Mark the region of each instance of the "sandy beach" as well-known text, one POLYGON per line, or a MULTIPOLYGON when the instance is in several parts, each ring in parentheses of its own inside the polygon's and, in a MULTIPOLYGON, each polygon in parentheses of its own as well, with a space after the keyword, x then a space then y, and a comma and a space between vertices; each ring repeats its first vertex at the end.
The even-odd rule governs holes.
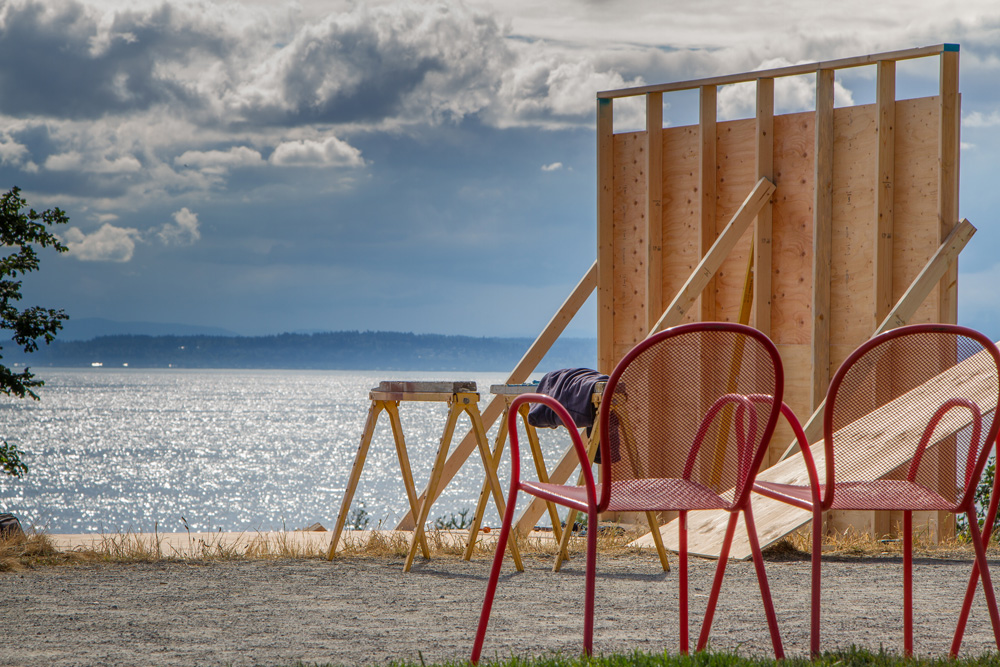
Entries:
MULTIPOLYGON (((467 563, 451 555, 419 560, 409 574, 402 573, 402 559, 352 557, 269 560, 189 561, 179 560, 129 564, 82 564, 0 573, 4 593, 0 616, 7 637, 0 647, 1 665, 291 665, 297 662, 359 666, 397 661, 434 662, 467 659, 491 562, 483 555, 467 563)), ((558 574, 551 572, 552 557, 527 556, 525 573, 516 573, 509 561, 501 579, 483 657, 579 652, 582 632, 583 557, 573 557, 558 574)), ((678 651, 677 568, 664 574, 654 555, 645 554, 599 557, 595 645, 596 652, 678 651)), ((902 651, 901 560, 898 555, 866 558, 828 556, 824 558, 823 649, 857 647, 902 651)), ((918 558, 915 567, 916 652, 921 655, 946 655, 972 562, 964 559, 918 558)), ((752 562, 730 562, 711 636, 712 649, 767 656, 771 651, 752 562)), ((809 561, 770 559, 766 563, 787 654, 803 656, 808 653, 809 561)), ((979 594, 963 646, 963 655, 978 655, 996 649, 983 599, 979 594)), ((694 558, 691 563, 692 637, 697 636, 715 562, 694 558)))

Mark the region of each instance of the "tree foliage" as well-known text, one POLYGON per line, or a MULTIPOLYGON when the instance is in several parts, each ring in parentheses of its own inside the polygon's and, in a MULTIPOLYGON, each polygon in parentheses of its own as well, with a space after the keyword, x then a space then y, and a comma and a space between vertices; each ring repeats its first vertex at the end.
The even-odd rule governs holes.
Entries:
MULTIPOLYGON (((27 202, 21 196, 19 188, 14 187, 0 197, 0 245, 4 254, 0 261, 0 328, 9 332, 13 343, 26 353, 37 351, 40 340, 50 344, 68 316, 61 310, 48 309, 36 306, 20 308, 22 277, 39 269, 39 257, 35 247, 51 248, 58 252, 66 252, 66 248, 51 230, 54 226, 68 222, 66 214, 59 207, 39 212, 27 207, 27 202)), ((34 389, 45 384, 26 367, 22 370, 15 371, 0 362, 0 394, 39 399, 34 389)), ((27 472, 27 466, 20 461, 21 452, 4 442, 0 449, 0 471, 9 475, 20 476, 27 472)))

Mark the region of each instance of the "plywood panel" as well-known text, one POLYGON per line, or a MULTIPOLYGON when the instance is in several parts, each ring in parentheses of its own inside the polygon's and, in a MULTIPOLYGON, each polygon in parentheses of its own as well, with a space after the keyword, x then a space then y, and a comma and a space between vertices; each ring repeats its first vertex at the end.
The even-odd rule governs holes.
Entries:
MULTIPOLYGON (((799 113, 777 116, 774 120, 774 172, 776 188, 772 216, 773 249, 771 332, 772 339, 779 345, 809 345, 811 337, 813 174, 814 113, 799 113)), ((811 364, 807 364, 800 371, 810 375, 811 364)))
MULTIPOLYGON (((771 302, 767 332, 779 347, 785 362, 787 400, 803 420, 811 415, 810 402, 823 398, 829 377, 847 355, 872 335, 889 303, 896 303, 940 246, 945 217, 957 217, 958 91, 957 47, 945 46, 902 53, 905 58, 942 55, 940 96, 914 100, 895 100, 893 54, 796 68, 794 74, 816 73, 818 111, 774 116, 772 128, 769 81, 760 88, 756 118, 719 123, 715 117, 717 79, 599 94, 598 123, 598 146, 613 145, 613 150, 599 149, 599 355, 605 371, 643 337, 649 324, 663 315, 646 304, 669 304, 701 261, 707 240, 731 219, 763 170, 770 168, 775 189, 771 206, 771 269, 754 285, 757 309, 764 289, 771 302), (877 62, 881 71, 877 104, 833 109, 834 70, 877 62), (611 97, 647 94, 651 111, 647 131, 606 137, 611 97), (698 125, 659 130, 659 91, 699 90, 702 96, 698 125), (648 179, 661 184, 661 221, 652 220, 657 192, 648 179), (662 252, 652 257, 657 236, 661 232, 662 252), (663 152, 657 161, 645 137, 663 152), (661 261, 660 281, 656 281, 656 260, 661 261), (660 167, 659 179, 649 161, 660 167)), ((748 231, 726 258, 699 305, 687 311, 686 319, 738 320, 752 233, 748 231)), ((953 270, 914 313, 909 322, 946 321, 953 315, 953 270)), ((792 438, 782 426, 770 460, 777 458, 792 438)), ((793 74, 791 69, 736 76, 740 81, 793 74)))
MULTIPOLYGON (((796 344, 792 345, 781 344, 777 345, 785 373, 784 401, 792 410, 802 423, 810 415, 809 390, 811 382, 809 371, 811 360, 811 347, 807 344, 796 344)), ((777 463, 790 443, 795 440, 794 435, 786 420, 780 418, 762 467, 769 467, 777 463)))
MULTIPOLYGON (((699 135, 697 126, 676 127, 663 130, 663 183, 661 192, 663 199, 663 227, 662 236, 664 256, 662 266, 663 278, 662 291, 664 303, 670 303, 701 259, 699 252, 699 135)), ((697 313, 689 313, 684 321, 695 321, 697 313)))
MULTIPOLYGON (((719 123, 717 129, 717 202, 716 217, 717 223, 716 236, 721 231, 721 227, 727 224, 745 200, 757 181, 756 168, 756 120, 749 119, 719 123)), ((753 230, 749 229, 719 269, 715 282, 715 320, 720 321, 737 322, 744 286, 746 269, 753 230)))
POLYGON ((614 261, 614 337, 613 356, 616 363, 630 349, 645 337, 645 311, 646 241, 645 132, 615 134, 614 143, 614 228, 613 233, 614 261))
MULTIPOLYGON (((938 103, 936 98, 898 101, 896 105, 894 227, 893 260, 893 298, 898 300, 938 247, 937 188, 938 103)), ((938 322, 940 297, 936 291, 925 300, 924 304, 911 319, 909 323, 938 322)))
MULTIPOLYGON (((836 109, 834 115, 833 191, 832 203, 830 311, 835 314, 829 325, 831 346, 847 344, 856 346, 870 337, 874 328, 874 268, 875 202, 877 154, 876 115, 875 104, 855 107, 836 109)), ((834 373, 839 363, 830 358, 829 376, 834 373)))

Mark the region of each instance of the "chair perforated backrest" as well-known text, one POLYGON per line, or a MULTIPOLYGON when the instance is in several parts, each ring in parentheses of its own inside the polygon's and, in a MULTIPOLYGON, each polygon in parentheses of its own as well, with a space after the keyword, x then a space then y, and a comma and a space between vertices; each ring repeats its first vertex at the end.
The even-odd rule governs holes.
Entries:
MULTIPOLYGON (((998 396, 998 368, 1000 361, 996 346, 980 333, 964 327, 934 324, 902 327, 880 335, 858 348, 841 366, 831 381, 824 418, 826 469, 824 508, 832 504, 833 483, 842 484, 874 481, 873 468, 893 471, 881 478, 914 481, 962 507, 971 497, 970 481, 978 479, 997 433, 995 409, 998 396), (933 435, 936 429, 946 434, 949 421, 971 422, 952 436, 933 435), (897 429, 889 438, 887 428, 897 429)), ((892 505, 893 498, 884 498, 884 502, 892 505)))
POLYGON ((758 468, 776 421, 782 400, 783 374, 779 355, 772 342, 757 330, 738 324, 709 322, 674 327, 653 336, 636 346, 619 364, 610 377, 601 405, 600 418, 603 482, 600 509, 609 506, 611 481, 665 478, 682 478, 702 484, 719 494, 736 489, 726 500, 743 502, 749 492, 747 481, 758 468))

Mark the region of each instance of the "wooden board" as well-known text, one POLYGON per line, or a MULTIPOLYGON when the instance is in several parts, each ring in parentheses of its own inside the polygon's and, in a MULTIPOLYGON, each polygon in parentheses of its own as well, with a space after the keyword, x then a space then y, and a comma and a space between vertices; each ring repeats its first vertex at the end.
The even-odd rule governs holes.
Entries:
MULTIPOLYGON (((851 436, 854 425, 848 425, 840 432, 844 437, 866 442, 865 446, 877 453, 865 459, 872 465, 865 473, 876 479, 888 475, 904 462, 906 456, 893 447, 894 442, 911 442, 922 434, 927 422, 922 413, 907 419, 898 416, 910 414, 902 406, 939 397, 943 400, 957 390, 970 397, 986 412, 996 410, 996 368, 985 350, 891 402, 874 413, 874 418, 884 415, 885 430, 876 438, 871 437, 865 426, 857 427, 857 435, 851 436)), ((811 520, 811 513, 768 498, 754 496, 752 503, 758 535, 763 547, 798 529, 811 520)), ((688 553, 708 557, 718 557, 726 523, 729 517, 728 512, 705 511, 690 513, 688 517, 688 553)), ((808 475, 800 453, 758 474, 758 480, 787 484, 808 485, 808 475)), ((970 418, 965 410, 952 410, 943 418, 934 434, 933 446, 945 441, 970 423, 970 418)), ((731 549, 731 559, 747 559, 751 554, 741 518, 731 549)), ((661 527, 661 534, 668 549, 676 551, 679 547, 676 521, 661 527)), ((821 480, 825 469, 824 445, 822 440, 810 446, 821 480)), ((632 546, 653 547, 652 535, 646 535, 633 542, 632 546)))
POLYGON ((614 338, 613 354, 615 363, 644 338, 647 329, 645 309, 646 249, 645 132, 635 132, 614 135, 614 199, 613 248, 614 282, 613 286, 614 338))
MULTIPOLYGON (((663 199, 663 227, 661 235, 663 249, 661 294, 665 300, 671 299, 682 287, 701 259, 699 243, 699 227, 697 223, 699 212, 699 166, 698 157, 699 139, 697 126, 663 129, 663 154, 671 157, 663 162, 663 181, 661 191, 663 199)), ((697 313, 688 313, 683 322, 695 321, 697 313)))
POLYGON ((460 392, 477 393, 477 385, 475 381, 413 381, 392 380, 388 381, 381 381, 375 391, 393 393, 456 393, 460 392))

